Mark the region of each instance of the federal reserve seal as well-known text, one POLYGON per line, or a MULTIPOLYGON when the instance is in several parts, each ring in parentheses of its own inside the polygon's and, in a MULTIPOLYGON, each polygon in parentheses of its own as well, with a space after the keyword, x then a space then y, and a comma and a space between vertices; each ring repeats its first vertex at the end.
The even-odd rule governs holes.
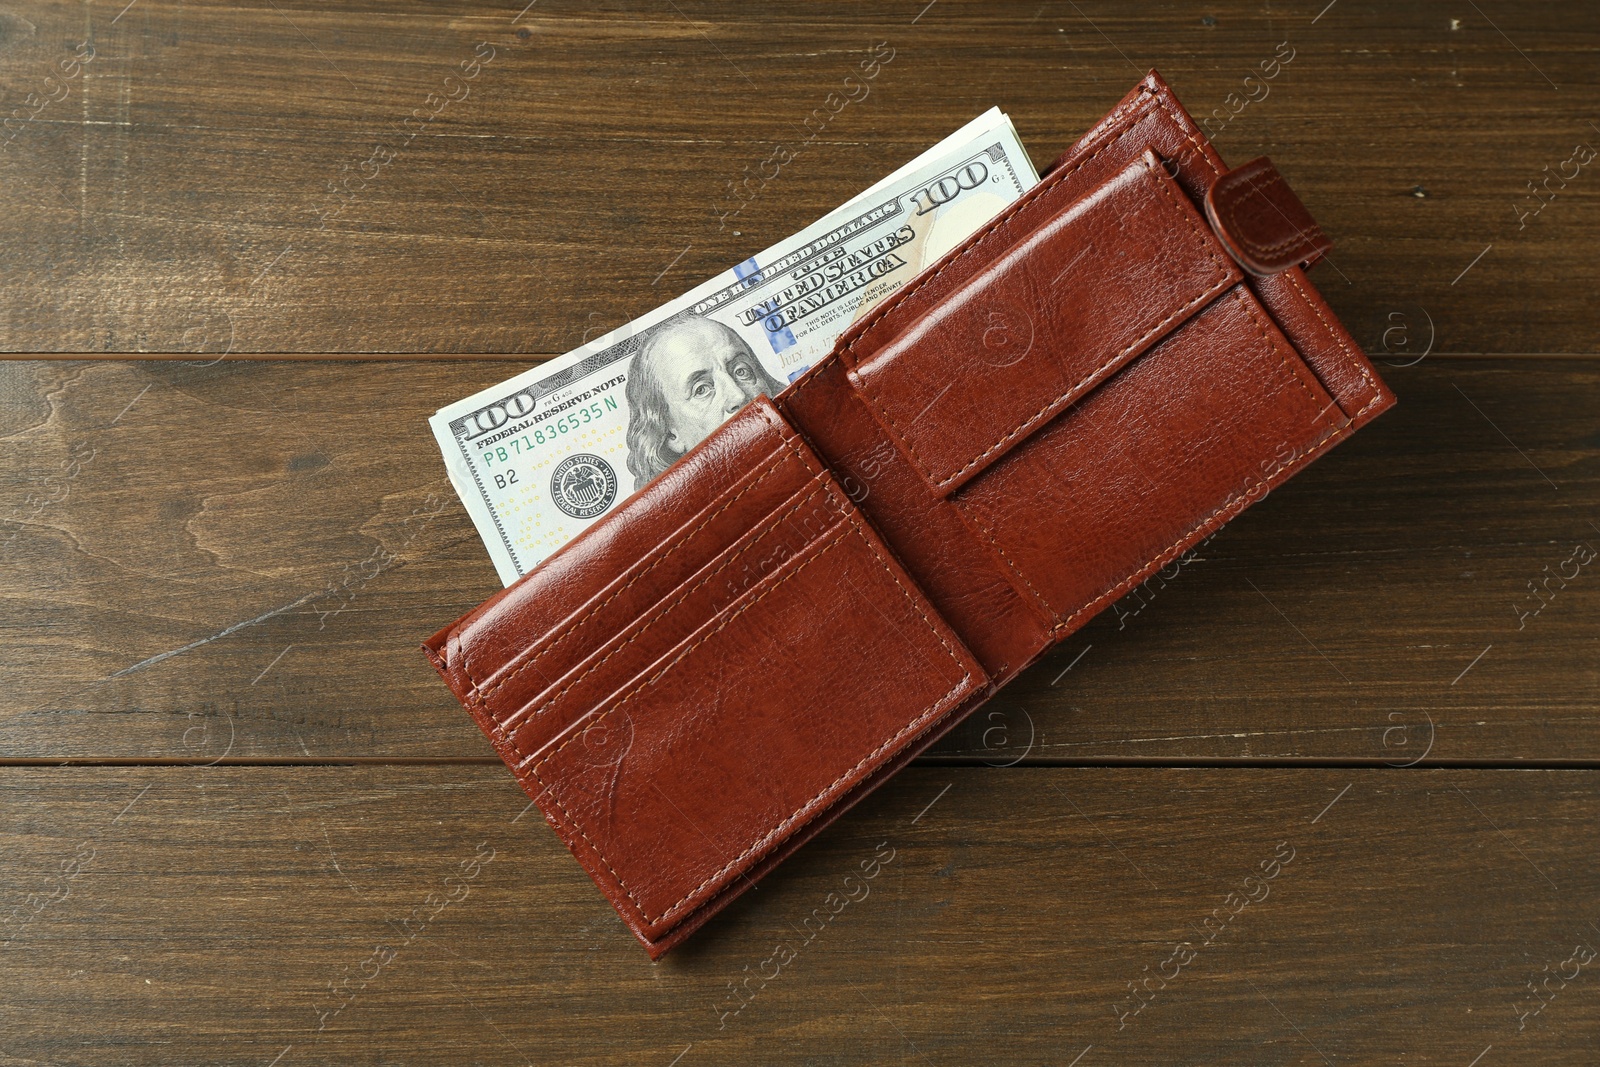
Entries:
POLYGON ((615 499, 618 483, 615 472, 606 460, 593 454, 579 453, 566 457, 555 466, 551 479, 551 498, 564 514, 577 519, 589 519, 603 513, 615 499))

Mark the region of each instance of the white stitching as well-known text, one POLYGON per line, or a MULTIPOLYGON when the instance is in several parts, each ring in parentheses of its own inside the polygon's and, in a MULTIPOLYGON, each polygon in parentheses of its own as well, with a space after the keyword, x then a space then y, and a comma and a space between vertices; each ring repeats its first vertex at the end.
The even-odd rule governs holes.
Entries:
POLYGON ((1310 308, 1322 324, 1328 335, 1347 355, 1369 389, 1373 390, 1375 394, 1374 398, 1361 408, 1354 417, 1359 417, 1384 393, 1367 369, 1365 357, 1353 353, 1338 331, 1334 329, 1298 281, 1293 270, 1285 272, 1285 276, 1299 293, 1305 305, 1310 308))
MULTIPOLYGON (((1313 220, 1311 232, 1295 229, 1288 237, 1269 245, 1262 245, 1251 240, 1239 226, 1237 213, 1247 198, 1233 199, 1230 195, 1227 204, 1228 231, 1236 241, 1258 259, 1267 261, 1299 241, 1308 250, 1315 250, 1320 230, 1313 220)), ((1280 174, 1274 171, 1272 177, 1258 187, 1241 174, 1225 175, 1217 181, 1217 189, 1225 194, 1231 194, 1232 189, 1242 182, 1247 185, 1250 196, 1266 200, 1266 190, 1279 186, 1287 187, 1280 174)), ((1275 210, 1282 211, 1268 201, 1275 210)))

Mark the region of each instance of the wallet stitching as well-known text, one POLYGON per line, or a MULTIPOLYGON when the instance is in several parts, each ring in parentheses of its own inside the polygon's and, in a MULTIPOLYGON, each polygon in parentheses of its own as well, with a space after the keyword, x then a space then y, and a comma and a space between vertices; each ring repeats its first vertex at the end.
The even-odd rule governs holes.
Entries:
POLYGON ((1195 150, 1200 159, 1219 179, 1224 173, 1217 163, 1208 156, 1196 135, 1198 131, 1191 122, 1186 122, 1184 116, 1173 110, 1165 98, 1158 98, 1157 105, 1172 119, 1179 129, 1185 131, 1186 140, 1195 150))
POLYGON ((1059 633, 1070 628, 1074 620, 1085 613, 1117 599, 1140 583, 1137 579, 1139 575, 1151 573, 1163 566, 1170 553, 1214 520, 1225 515, 1266 481, 1262 480, 1253 483, 1245 490, 1232 496, 1217 509, 1203 518, 1154 558, 1151 563, 1100 596, 1086 604, 1055 625, 1055 631, 1059 633))
MULTIPOLYGON (((669 557, 670 552, 662 551, 626 583, 580 618, 563 627, 560 635, 532 656, 503 680, 481 692, 486 699, 505 687, 539 662, 592 616, 602 610, 669 557)), ((754 489, 777 470, 778 461, 787 457, 782 448, 778 448, 753 469, 757 471, 768 468, 751 482, 679 539, 679 543, 689 540, 746 494, 754 489)), ((476 690, 479 683, 472 677, 470 661, 463 657, 463 670, 476 690)), ((501 721, 499 716, 491 715, 498 725, 501 721)))
POLYGON ((1284 350, 1285 346, 1278 345, 1268 334, 1264 324, 1253 305, 1254 301, 1246 298, 1242 287, 1235 292, 1235 298, 1244 309, 1263 341, 1273 353, 1277 355, 1286 374, 1301 387, 1310 402, 1319 407, 1318 418, 1327 407, 1320 403, 1300 374, 1296 373, 1288 358, 1289 353, 1284 350))
POLYGON ((946 640, 939 628, 923 609, 918 600, 900 579, 869 538, 859 518, 855 507, 839 499, 830 480, 826 485, 827 491, 841 509, 874 558, 882 567, 947 653, 963 672, 962 683, 968 680, 970 673, 962 664, 959 656, 946 640))
MULTIPOLYGON (((565 684, 547 700, 543 701, 538 713, 546 712, 571 690, 629 646, 652 626, 762 542, 759 534, 691 586, 682 590, 668 603, 657 605, 633 623, 634 633, 625 641, 602 656, 575 679, 565 684)), ((797 493, 803 494, 794 504, 776 518, 764 517, 761 533, 769 532, 819 496, 820 483, 824 475, 820 473, 811 478, 797 493)), ((808 542, 812 543, 826 535, 826 531, 808 542)))
MULTIPOLYGON (((971 680, 971 673, 937 627, 889 565, 850 509, 844 508, 844 515, 872 559, 880 564, 962 673, 949 689, 893 735, 801 805, 791 814, 751 844, 741 853, 653 918, 571 813, 566 810, 555 791, 539 774, 539 769, 580 736, 576 732, 546 757, 529 768, 529 772, 551 796, 552 801, 602 862, 646 922, 653 925, 783 833, 797 821, 808 815, 817 801, 910 732, 923 727, 931 715, 971 680)), ((740 615, 843 542, 845 538, 841 535, 811 558, 802 563, 682 652, 650 678, 636 686, 614 704, 595 722, 615 712, 640 691, 658 680, 707 640, 714 636, 740 615)), ((824 482, 824 490, 839 503, 831 484, 824 482)))
POLYGON ((1374 392, 1374 396, 1355 414, 1357 418, 1381 399, 1383 394, 1365 364, 1365 359, 1353 352, 1338 331, 1333 328, 1321 311, 1299 283, 1293 273, 1288 273, 1287 278, 1324 327, 1328 334, 1350 359, 1368 388, 1374 392))
POLYGON ((1351 419, 1355 419, 1363 415, 1380 401, 1384 398, 1381 393, 1375 393, 1373 397, 1360 409, 1356 413, 1351 419))
POLYGON ((1054 612, 1045 596, 1033 585, 1024 572, 1000 544, 994 533, 987 525, 975 521, 974 525, 984 533, 990 543, 1016 576, 1020 579, 1042 607, 1046 614, 1053 616, 1054 612))

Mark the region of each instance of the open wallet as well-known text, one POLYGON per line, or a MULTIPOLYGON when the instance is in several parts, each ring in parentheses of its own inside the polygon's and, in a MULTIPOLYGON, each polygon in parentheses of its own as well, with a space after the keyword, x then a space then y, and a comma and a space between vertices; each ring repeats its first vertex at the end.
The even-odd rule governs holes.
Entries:
POLYGON ((1393 403, 1393 397, 1302 271, 1327 251, 1327 240, 1266 158, 1230 171, 1154 71, 1018 201, 841 335, 830 354, 774 398, 759 397, 661 475, 524 577, 424 643, 431 660, 552 826, 651 955, 658 959, 1074 630, 1393 403))

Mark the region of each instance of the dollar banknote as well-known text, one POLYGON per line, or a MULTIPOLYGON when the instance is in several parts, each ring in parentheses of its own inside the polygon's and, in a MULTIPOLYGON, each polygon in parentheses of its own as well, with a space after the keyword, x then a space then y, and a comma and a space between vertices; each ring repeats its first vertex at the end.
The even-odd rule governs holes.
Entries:
POLYGON ((429 421, 454 486, 487 546, 501 579, 507 586, 658 475, 757 394, 775 395, 829 352, 837 335, 1035 185, 1038 177, 1006 114, 993 108, 821 220, 644 316, 590 343, 439 410, 429 421))

